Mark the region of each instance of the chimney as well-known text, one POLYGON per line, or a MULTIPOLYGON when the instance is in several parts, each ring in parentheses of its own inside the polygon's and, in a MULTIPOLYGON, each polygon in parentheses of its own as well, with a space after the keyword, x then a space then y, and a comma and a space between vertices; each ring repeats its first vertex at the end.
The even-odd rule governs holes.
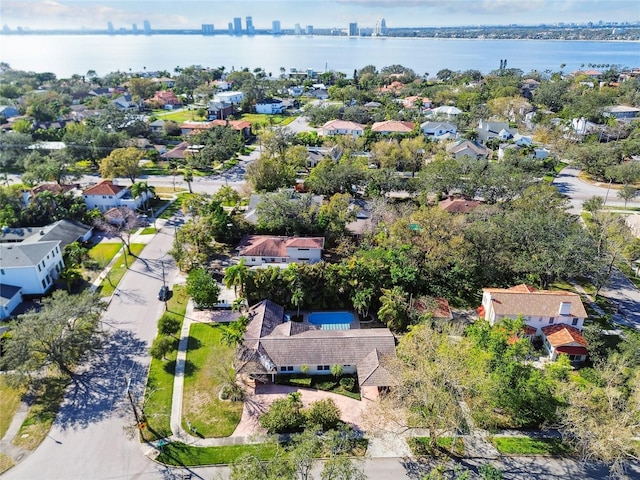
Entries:
POLYGON ((571 314, 571 306, 572 306, 571 302, 562 302, 560 303, 559 314, 561 316, 570 316, 571 314))

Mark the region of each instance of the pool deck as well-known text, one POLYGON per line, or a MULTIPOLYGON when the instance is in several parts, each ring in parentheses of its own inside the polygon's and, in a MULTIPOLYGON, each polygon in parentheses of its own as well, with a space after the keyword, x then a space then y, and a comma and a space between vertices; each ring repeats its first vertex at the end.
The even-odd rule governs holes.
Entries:
MULTIPOLYGON (((303 316, 303 320, 301 323, 314 326, 319 326, 316 324, 310 323, 308 320, 308 316, 313 313, 323 313, 340 312, 344 312, 348 310, 338 310, 332 311, 328 310, 316 311, 303 311, 301 310, 299 314, 303 316)), ((354 319, 350 324, 350 330, 361 329, 359 317, 356 312, 347 311, 352 314, 354 319)), ((298 314, 297 310, 293 311, 285 311, 285 315, 288 315, 292 318, 298 314)))

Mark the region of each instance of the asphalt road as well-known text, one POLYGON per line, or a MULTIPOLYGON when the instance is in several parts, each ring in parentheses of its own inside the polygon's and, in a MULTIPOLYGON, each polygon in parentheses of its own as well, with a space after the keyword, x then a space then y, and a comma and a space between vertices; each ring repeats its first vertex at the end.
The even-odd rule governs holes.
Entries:
POLYGON ((119 479, 151 479, 166 478, 166 468, 162 468, 147 459, 142 453, 141 446, 133 435, 134 417, 126 392, 126 386, 128 381, 135 399, 141 398, 145 385, 150 358, 148 352, 149 345, 156 334, 157 321, 165 306, 157 300, 157 294, 162 282, 162 262, 169 285, 177 274, 174 264, 168 253, 173 239, 173 225, 167 223, 146 247, 122 280, 118 295, 114 296, 102 320, 110 334, 110 340, 101 353, 89 361, 74 378, 52 428, 44 442, 31 454, 16 466, 4 474, 3 478, 32 480, 119 479))
MULTIPOLYGON (((624 207, 624 201, 620 200, 617 194, 617 190, 613 188, 608 188, 609 185, 600 183, 596 184, 589 183, 582 181, 578 176, 581 170, 571 167, 565 167, 552 182, 558 188, 559 192, 569 197, 572 205, 572 213, 579 214, 582 210, 583 203, 594 196, 599 196, 606 200, 605 206, 624 207)), ((627 203, 627 207, 640 207, 640 198, 636 197, 635 199, 627 203)))

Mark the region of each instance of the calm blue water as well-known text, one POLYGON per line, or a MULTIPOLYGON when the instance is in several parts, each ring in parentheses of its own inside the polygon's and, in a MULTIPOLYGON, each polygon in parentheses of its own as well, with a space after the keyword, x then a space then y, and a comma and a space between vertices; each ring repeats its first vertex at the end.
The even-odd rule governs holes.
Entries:
POLYGON ((561 64, 566 64, 564 71, 569 72, 580 68, 580 64, 612 64, 627 67, 640 66, 640 42, 591 42, 569 41, 386 38, 358 38, 315 36, 199 36, 195 35, 179 36, 162 35, 150 36, 65 35, 51 36, 0 36, 0 60, 17 69, 39 72, 50 71, 62 79, 94 69, 99 76, 115 71, 147 71, 166 70, 172 73, 177 66, 201 65, 207 67, 225 66, 226 70, 261 67, 275 77, 280 76, 280 67, 324 71, 325 67, 346 73, 350 77, 355 69, 371 64, 379 68, 394 64, 401 64, 412 69, 421 76, 428 72, 432 76, 444 67, 453 70, 477 69, 484 73, 498 68, 501 59, 508 59, 508 67, 521 68, 525 73, 534 70, 558 71, 561 64))
POLYGON ((309 314, 307 319, 309 323, 316 325, 320 325, 322 330, 348 330, 354 319, 353 315, 349 312, 345 311, 339 311, 337 312, 316 312, 309 314))

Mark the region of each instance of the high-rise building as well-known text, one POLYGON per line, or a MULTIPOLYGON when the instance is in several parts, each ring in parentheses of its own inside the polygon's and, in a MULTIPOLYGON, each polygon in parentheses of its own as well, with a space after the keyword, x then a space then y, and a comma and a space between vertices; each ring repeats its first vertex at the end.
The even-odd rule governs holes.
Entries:
POLYGON ((137 24, 132 24, 132 31, 135 35, 136 34, 138 33, 138 29, 137 24))
POLYGON ((233 30, 235 34, 241 34, 242 32, 242 21, 240 17, 235 17, 233 20, 233 30))
POLYGON ((251 34, 255 33, 255 28, 253 25, 252 18, 251 16, 247 16, 245 20, 246 22, 246 33, 251 34))
POLYGON ((230 22, 228 24, 228 32, 229 34, 233 34, 233 24, 234 23, 230 22))
POLYGON ((296 35, 300 35, 301 33, 301 27, 299 23, 296 23, 295 26, 294 31, 296 35))
POLYGON ((213 35, 214 33, 214 25, 212 24, 202 24, 201 26, 202 34, 205 35, 213 35))
POLYGON ((272 33, 275 34, 280 34, 281 32, 281 25, 279 20, 274 20, 272 23, 272 33))
POLYGON ((380 18, 376 23, 376 26, 374 31, 374 35, 377 36, 386 36, 387 34, 387 30, 386 21, 384 18, 380 18))
POLYGON ((357 36, 358 34, 358 27, 357 22, 351 22, 353 23, 349 23, 348 31, 348 35, 351 36, 357 36))
POLYGON ((112 22, 109 21, 107 25, 107 30, 110 34, 114 33, 114 28, 112 22))
POLYGON ((305 34, 308 35, 313 35, 313 25, 307 25, 305 28, 305 34))
POLYGON ((146 35, 150 35, 152 33, 151 30, 151 26, 149 20, 144 20, 143 25, 144 32, 146 35))

